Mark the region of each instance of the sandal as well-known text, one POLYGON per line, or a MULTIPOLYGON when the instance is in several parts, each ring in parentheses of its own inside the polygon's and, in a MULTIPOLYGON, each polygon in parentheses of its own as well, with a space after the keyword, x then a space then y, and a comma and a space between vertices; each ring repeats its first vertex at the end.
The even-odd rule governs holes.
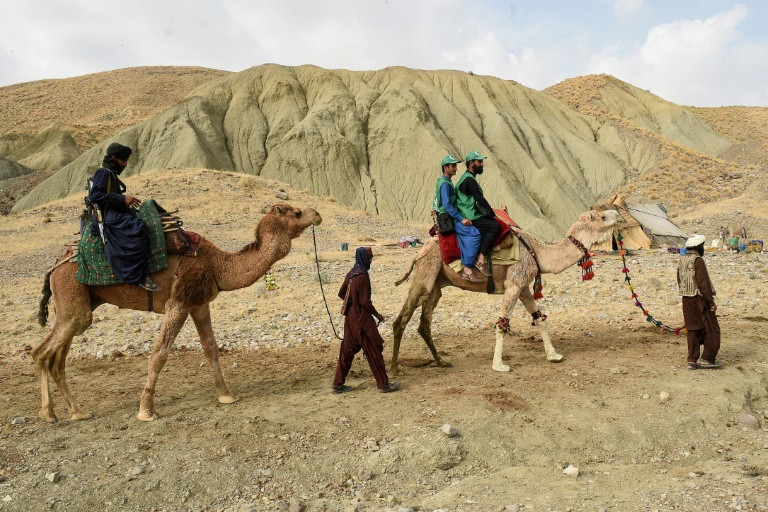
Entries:
POLYGON ((475 277, 474 275, 465 273, 466 272, 461 272, 461 276, 463 280, 468 281, 474 283, 481 283, 485 281, 485 279, 475 277))
POLYGON ((687 365, 687 369, 690 370, 697 370, 699 367, 698 363, 694 362, 688 362, 687 365))
POLYGON ((722 368, 722 364, 715 362, 710 362, 702 359, 698 365, 699 368, 708 369, 718 369, 722 368))
POLYGON ((483 263, 477 262, 473 266, 484 275, 486 276, 490 276, 491 274, 489 273, 487 263, 483 263))
POLYGON ((144 284, 138 285, 141 288, 148 291, 152 292, 156 292, 160 290, 161 289, 159 285, 152 280, 151 277, 148 277, 144 284))
POLYGON ((352 386, 344 385, 332 385, 332 393, 337 394, 339 394, 351 391, 353 388, 352 386))
POLYGON ((399 389, 400 385, 400 381, 390 381, 385 384, 385 387, 379 390, 382 393, 386 393, 393 392, 399 389))

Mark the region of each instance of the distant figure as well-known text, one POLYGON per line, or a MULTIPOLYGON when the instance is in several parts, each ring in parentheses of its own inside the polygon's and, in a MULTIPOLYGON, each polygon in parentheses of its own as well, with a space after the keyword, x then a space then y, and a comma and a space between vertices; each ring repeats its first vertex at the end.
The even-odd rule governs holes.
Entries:
POLYGON ((473 268, 477 258, 480 246, 481 234, 477 227, 473 226, 471 220, 466 218, 456 207, 457 195, 451 180, 457 171, 457 164, 461 161, 449 154, 441 162, 442 176, 437 180, 433 208, 438 216, 438 223, 440 227, 440 216, 447 216, 453 220, 453 228, 456 234, 461 254, 461 262, 463 267, 462 278, 472 282, 481 282, 486 280, 480 276, 475 276, 473 268))
POLYGON ((476 151, 472 151, 466 155, 465 162, 467 169, 457 183, 457 207, 464 216, 471 221, 471 225, 478 228, 481 234, 481 239, 479 251, 475 266, 479 271, 487 276, 491 275, 489 266, 493 244, 500 231, 500 227, 494 219, 495 214, 491 206, 484 196, 483 191, 476 179, 483 171, 485 157, 476 151))
POLYGON ((725 248, 730 232, 727 226, 721 226, 719 229, 718 236, 721 242, 721 246, 725 248))
POLYGON ((341 313, 345 315, 344 336, 341 345, 337 367, 332 389, 333 393, 343 393, 354 389, 344 384, 355 356, 362 348, 377 383, 378 391, 386 393, 399 389, 399 382, 389 382, 383 357, 383 340, 379 333, 374 317, 381 323, 386 319, 374 307, 371 300, 371 285, 368 273, 373 256, 372 249, 368 247, 358 247, 355 254, 356 263, 345 278, 338 295, 344 300, 341 313))
POLYGON ((679 292, 682 297, 683 316, 687 333, 688 356, 687 363, 689 369, 708 368, 712 369, 722 367, 716 360, 720 345, 720 329, 716 314, 717 307, 714 301, 716 293, 709 276, 706 264, 703 259, 705 239, 704 235, 696 234, 687 240, 685 246, 687 250, 687 254, 681 257, 678 268, 677 277, 679 292), (701 345, 705 347, 700 355, 701 345))
POLYGON ((159 286, 151 279, 149 271, 150 235, 145 222, 137 216, 136 210, 141 204, 140 198, 125 194, 126 186, 119 178, 132 152, 131 148, 117 143, 113 143, 108 146, 102 165, 94 174, 89 192, 89 199, 99 211, 94 213, 92 224, 92 235, 103 237, 105 254, 115 274, 125 283, 139 286, 149 291, 159 291, 159 286), (103 236, 100 230, 102 222, 104 231, 103 236))

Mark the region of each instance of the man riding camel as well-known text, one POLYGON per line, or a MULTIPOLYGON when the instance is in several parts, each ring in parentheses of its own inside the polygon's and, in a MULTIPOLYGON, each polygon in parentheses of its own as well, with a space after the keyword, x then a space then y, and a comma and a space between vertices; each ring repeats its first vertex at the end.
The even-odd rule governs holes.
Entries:
POLYGON ((485 198, 482 189, 476 179, 478 175, 483 174, 484 159, 487 158, 476 151, 472 151, 466 155, 465 161, 467 169, 457 183, 457 201, 456 205, 459 211, 470 221, 470 225, 475 226, 481 233, 479 252, 475 266, 479 271, 487 276, 490 276, 489 264, 493 245, 500 232, 500 227, 494 219, 495 215, 493 209, 485 198))
POLYGON ((137 216, 137 209, 142 204, 139 198, 126 194, 126 185, 118 178, 127 165, 127 161, 132 152, 131 148, 112 142, 108 147, 101 167, 94 173, 89 192, 90 202, 100 211, 101 221, 98 217, 99 213, 94 213, 91 230, 94 236, 101 236, 104 241, 105 254, 115 274, 125 283, 136 285, 153 292, 161 288, 151 279, 149 271, 150 235, 145 222, 137 216))
POLYGON ((456 233, 461 255, 461 262, 463 267, 462 278, 472 282, 480 282, 485 280, 480 276, 474 276, 473 267, 477 258, 480 245, 481 235, 477 227, 473 226, 471 220, 466 218, 456 207, 457 197, 456 191, 451 181, 457 170, 457 164, 461 161, 449 154, 441 162, 442 176, 437 180, 433 208, 438 216, 449 216, 453 221, 453 229, 456 233))

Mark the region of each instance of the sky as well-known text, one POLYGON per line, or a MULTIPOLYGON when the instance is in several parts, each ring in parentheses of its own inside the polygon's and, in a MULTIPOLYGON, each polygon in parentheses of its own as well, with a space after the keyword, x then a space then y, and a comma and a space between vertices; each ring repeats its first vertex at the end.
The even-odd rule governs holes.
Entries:
POLYGON ((28 81, 76 76, 127 67, 160 65, 197 66, 235 71, 266 63, 289 65, 311 64, 330 69, 375 70, 390 66, 403 66, 420 69, 455 69, 512 80, 539 90, 571 77, 604 72, 677 104, 699 106, 747 105, 768 107, 768 0, 275 0, 1 0, 0 5, 0 87, 28 81))

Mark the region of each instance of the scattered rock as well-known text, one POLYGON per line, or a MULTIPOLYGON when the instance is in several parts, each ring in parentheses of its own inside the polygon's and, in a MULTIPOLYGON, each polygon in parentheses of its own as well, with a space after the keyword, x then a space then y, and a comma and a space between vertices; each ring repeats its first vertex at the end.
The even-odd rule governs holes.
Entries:
POLYGON ((289 196, 287 192, 283 189, 279 189, 275 194, 275 198, 276 197, 282 200, 288 200, 289 196))
POLYGON ((288 511, 290 508, 290 504, 283 500, 277 500, 279 501, 275 502, 275 507, 280 511, 288 511))
POLYGON ((611 374, 622 374, 623 372, 621 368, 619 367, 614 367, 610 369, 611 374))
POLYGON ((47 480, 52 483, 56 483, 60 482, 61 478, 61 476, 59 472, 49 472, 45 474, 46 481, 47 480))
POLYGON ((455 437, 459 434, 458 430, 451 425, 446 423, 440 429, 442 433, 446 436, 450 438, 455 437))
POLYGON ((579 476, 579 468, 575 466, 571 465, 570 465, 564 469, 563 472, 567 476, 575 478, 579 476))
POLYGON ((642 397, 644 399, 649 399, 650 397, 650 395, 648 394, 643 394, 642 397))
POLYGON ((144 471, 142 467, 140 466, 135 466, 130 472, 130 476, 136 477, 144 473, 144 471))
POLYGON ((3 499, 3 502, 9 502, 13 500, 13 499, 10 495, 6 495, 3 499))
POLYGON ((741 413, 736 416, 736 421, 741 424, 755 430, 760 428, 759 420, 750 414, 746 413, 741 413))
POLYGON ((659 395, 659 398, 662 403, 665 403, 669 401, 670 397, 670 396, 669 392, 663 391, 661 391, 659 395))
POLYGON ((16 417, 10 420, 10 422, 11 425, 17 425, 24 424, 25 422, 25 418, 23 417, 16 417))
POLYGON ((302 501, 297 498, 293 498, 290 503, 289 512, 302 512, 305 510, 305 506, 302 501))
POLYGON ((358 478, 362 481, 367 481, 372 479, 373 475, 371 470, 364 468, 360 468, 358 471, 358 478))

